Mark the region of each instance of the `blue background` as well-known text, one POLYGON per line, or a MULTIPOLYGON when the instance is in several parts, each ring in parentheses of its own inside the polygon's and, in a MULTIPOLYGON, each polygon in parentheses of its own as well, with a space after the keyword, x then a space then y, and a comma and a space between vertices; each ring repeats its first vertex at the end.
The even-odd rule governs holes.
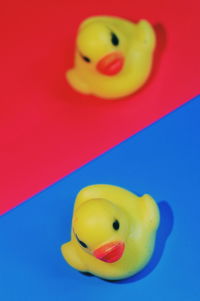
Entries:
POLYGON ((163 301, 167 300, 200 301, 200 241, 199 237, 200 229, 200 96, 185 105, 81 168, 58 182, 0 218, 0 301, 67 300, 118 300, 122 299, 163 301), (140 195, 147 193, 151 194, 159 204, 161 215, 161 222, 156 243, 156 248, 152 259, 146 268, 136 276, 119 282, 113 282, 105 281, 95 277, 83 275, 67 265, 61 255, 60 250, 60 245, 69 239, 72 213, 74 200, 79 190, 85 186, 98 183, 119 185, 140 195))

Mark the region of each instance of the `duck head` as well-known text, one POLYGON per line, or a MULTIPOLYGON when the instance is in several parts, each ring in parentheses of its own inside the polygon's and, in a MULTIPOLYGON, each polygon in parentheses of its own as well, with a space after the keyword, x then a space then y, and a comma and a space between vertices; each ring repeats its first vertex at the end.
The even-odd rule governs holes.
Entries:
POLYGON ((112 76, 116 75, 121 72, 124 66, 126 60, 126 56, 127 42, 123 34, 118 30, 112 26, 101 23, 96 22, 92 22, 84 25, 79 30, 77 41, 77 54, 82 60, 85 66, 85 68, 92 69, 101 74, 108 76, 112 76))
POLYGON ((109 263, 113 263, 119 260, 123 255, 126 247, 126 243, 129 233, 129 219, 126 213, 120 208, 115 205, 111 202, 107 200, 103 199, 91 199, 82 204, 79 208, 75 210, 72 224, 73 230, 73 234, 75 237, 75 241, 79 246, 84 251, 95 257, 100 260, 109 263))

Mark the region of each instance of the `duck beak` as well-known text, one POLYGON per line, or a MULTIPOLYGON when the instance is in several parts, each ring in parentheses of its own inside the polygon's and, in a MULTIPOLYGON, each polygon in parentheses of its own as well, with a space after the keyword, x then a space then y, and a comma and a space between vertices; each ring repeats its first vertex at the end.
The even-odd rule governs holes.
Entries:
POLYGON ((99 72, 105 75, 111 76, 115 75, 120 72, 123 67, 124 63, 124 58, 122 55, 122 54, 115 52, 109 54, 104 57, 98 62, 96 67, 99 72))
POLYGON ((119 241, 114 241, 116 242, 111 242, 104 245, 94 251, 93 254, 96 258, 105 262, 109 263, 113 263, 119 260, 122 256, 125 248, 125 244, 123 242, 119 241))

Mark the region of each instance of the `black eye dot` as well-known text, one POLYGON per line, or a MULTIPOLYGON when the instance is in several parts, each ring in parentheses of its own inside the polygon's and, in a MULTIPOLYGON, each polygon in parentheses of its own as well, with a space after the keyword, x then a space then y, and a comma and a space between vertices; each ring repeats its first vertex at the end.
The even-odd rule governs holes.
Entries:
POLYGON ((80 240, 79 241, 80 245, 85 248, 87 248, 87 245, 85 243, 80 240))
POLYGON ((115 35, 117 34, 111 33, 111 41, 114 46, 118 46, 119 44, 119 38, 115 35))
POLYGON ((120 227, 119 221, 117 220, 116 219, 113 223, 113 229, 117 231, 120 227))
POLYGON ((90 63, 91 62, 90 58, 89 58, 86 56, 81 55, 82 58, 85 62, 90 63))
POLYGON ((79 239, 77 235, 76 234, 76 238, 80 245, 85 248, 89 248, 88 247, 84 242, 79 239))

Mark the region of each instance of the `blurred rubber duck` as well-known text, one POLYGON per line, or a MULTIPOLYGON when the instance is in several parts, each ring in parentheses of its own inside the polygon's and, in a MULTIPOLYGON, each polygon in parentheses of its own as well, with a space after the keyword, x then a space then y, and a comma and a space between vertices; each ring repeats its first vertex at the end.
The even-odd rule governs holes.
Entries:
POLYGON ((80 191, 75 201, 71 235, 71 241, 62 245, 61 250, 66 261, 74 268, 82 272, 88 272, 102 278, 110 280, 117 280, 126 278, 140 271, 148 262, 153 252, 156 233, 159 223, 159 211, 155 202, 152 197, 146 194, 140 197, 120 187, 109 185, 93 185, 85 188, 80 191))
POLYGON ((142 20, 136 24, 124 19, 113 17, 100 16, 87 19, 80 25, 78 32, 76 44, 75 63, 74 68, 70 70, 66 73, 67 78, 72 87, 82 93, 87 94, 92 94, 105 99, 112 99, 124 97, 138 90, 146 81, 150 73, 152 66, 153 53, 156 41, 154 30, 148 21, 142 20))

